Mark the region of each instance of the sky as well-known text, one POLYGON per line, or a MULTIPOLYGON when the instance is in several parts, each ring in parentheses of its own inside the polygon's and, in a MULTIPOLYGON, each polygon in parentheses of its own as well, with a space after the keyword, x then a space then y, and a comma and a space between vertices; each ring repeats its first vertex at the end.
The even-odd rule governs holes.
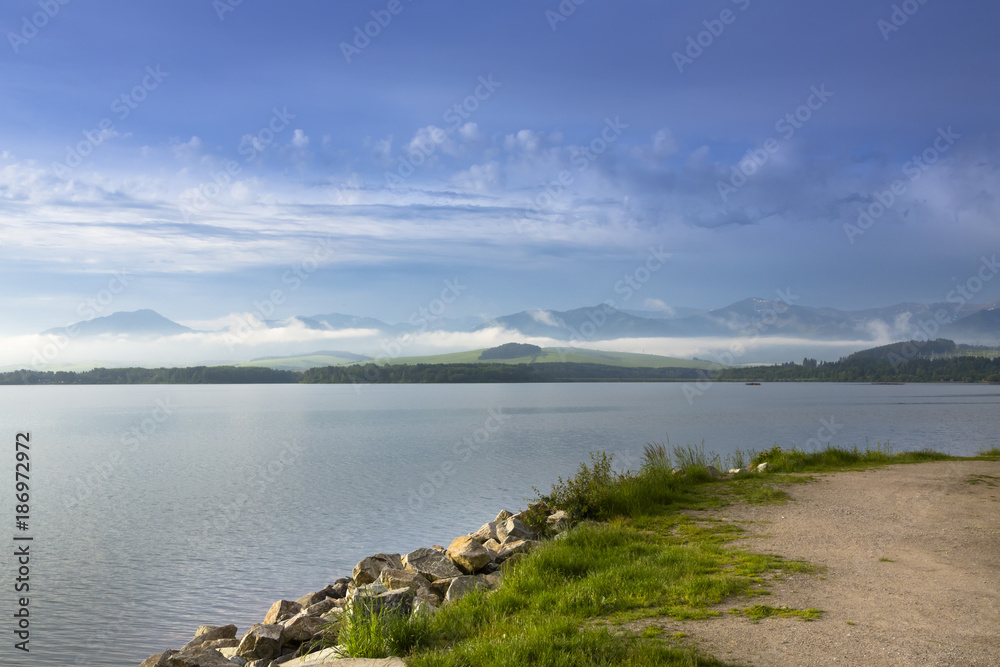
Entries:
MULTIPOLYGON (((462 288, 447 306, 447 317, 496 316, 533 308, 565 310, 608 301, 627 309, 718 308, 748 297, 772 298, 790 289, 803 305, 859 309, 905 302, 941 302, 1000 249, 998 149, 1000 108, 1000 5, 973 0, 884 2, 511 0, 501 3, 413 0, 325 2, 7 0, 0 13, 0 335, 22 336, 114 311, 147 308, 194 327, 218 326, 248 312, 276 319, 335 312, 403 322, 457 283, 462 288), (616 285, 629 276, 637 286, 626 299, 616 285)), ((1000 299, 1000 280, 981 284, 976 301, 1000 299)))

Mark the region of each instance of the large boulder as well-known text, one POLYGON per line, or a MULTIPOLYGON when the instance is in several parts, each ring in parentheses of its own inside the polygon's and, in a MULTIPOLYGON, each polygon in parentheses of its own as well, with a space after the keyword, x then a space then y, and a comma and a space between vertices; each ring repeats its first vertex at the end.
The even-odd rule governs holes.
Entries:
POLYGON ((465 574, 470 575, 475 573, 493 560, 494 553, 485 548, 471 536, 461 536, 453 540, 447 549, 446 556, 465 574))
POLYGON ((502 544, 509 538, 513 538, 516 540, 538 540, 537 533, 519 519, 514 517, 510 517, 497 525, 497 540, 502 544))
POLYGON ((461 575, 462 573, 444 553, 433 549, 421 548, 402 556, 403 569, 419 573, 432 582, 437 580, 461 575))
POLYGON ((506 510, 501 510, 496 517, 494 521, 498 523, 502 522, 511 517, 515 515, 506 510))
POLYGON ((308 616, 303 612, 292 617, 281 623, 283 629, 281 637, 283 643, 288 644, 289 642, 300 643, 308 641, 321 632, 322 628, 326 625, 326 622, 316 616, 308 616))
POLYGON ((539 543, 531 540, 516 540, 505 544, 496 555, 496 561, 501 564, 512 556, 522 553, 527 553, 539 543))
POLYGON ((446 603, 455 601, 476 590, 490 588, 484 576, 459 576, 452 581, 445 596, 444 600, 446 603))
POLYGON ((404 588, 408 588, 416 591, 420 589, 429 587, 431 582, 422 575, 416 572, 408 570, 396 569, 387 568, 381 572, 379 580, 389 591, 404 588))
POLYGON ((496 540, 497 538, 496 530, 497 522, 493 521, 485 524, 476 531, 470 535, 474 540, 481 544, 491 539, 496 540))
POLYGON ((176 650, 168 650, 161 653, 155 654, 143 661, 138 667, 163 667, 166 665, 166 661, 174 655, 180 652, 176 650))
POLYGON ((277 624, 295 615, 301 611, 302 607, 299 603, 287 600, 279 600, 272 605, 266 615, 263 624, 268 625, 273 624, 277 624))
POLYGON ((223 626, 205 625, 199 626, 195 634, 194 638, 182 647, 181 651, 221 639, 230 639, 235 638, 237 631, 237 626, 230 624, 223 626))
POLYGON ((273 659, 278 657, 281 652, 282 626, 277 624, 258 624, 253 626, 243 637, 237 651, 238 656, 249 661, 264 659, 273 659))
POLYGON ((358 586, 368 584, 377 580, 381 571, 387 568, 399 569, 403 569, 403 563, 399 554, 376 554, 376 555, 368 557, 359 562, 353 570, 353 575, 354 583, 358 586))
POLYGON ((202 646, 196 646, 179 652, 172 655, 163 663, 162 667, 233 667, 233 663, 225 657, 218 651, 214 649, 202 646))
POLYGON ((317 617, 322 615, 331 609, 338 606, 338 601, 331 598, 327 598, 302 610, 303 614, 317 617))
POLYGON ((340 658, 336 648, 329 648, 321 651, 294 659, 281 665, 281 667, 406 667, 405 662, 400 658, 370 659, 362 659, 340 658))
POLYGON ((495 539, 490 539, 483 543, 483 547, 489 550, 494 552, 498 551, 501 547, 500 543, 495 539))
POLYGON ((547 517, 546 522, 549 529, 556 533, 561 532, 569 528, 569 516, 564 510, 557 510, 547 517))
POLYGON ((409 588, 403 588, 383 593, 374 597, 359 596, 352 602, 361 606, 361 608, 375 614, 382 614, 406 616, 412 612, 414 602, 416 598, 416 592, 409 588))

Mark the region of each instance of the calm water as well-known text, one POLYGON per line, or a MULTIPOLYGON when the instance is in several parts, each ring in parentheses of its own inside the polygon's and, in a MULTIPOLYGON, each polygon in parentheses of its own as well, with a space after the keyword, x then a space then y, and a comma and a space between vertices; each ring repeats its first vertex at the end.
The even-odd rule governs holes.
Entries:
MULTIPOLYGON (((568 476, 595 449, 615 452, 617 462, 637 467, 644 443, 699 444, 723 456, 737 448, 889 443, 897 449, 931 448, 966 455, 998 444, 1000 387, 932 385, 887 386, 814 384, 714 385, 689 403, 678 384, 546 384, 538 385, 0 387, 0 438, 7 440, 2 468, 12 472, 14 434, 31 431, 31 654, 14 651, 13 545, 0 550, 0 591, 0 665, 136 665, 150 654, 185 643, 199 624, 235 622, 242 631, 261 619, 273 600, 298 597, 343 576, 364 556, 441 544, 478 527, 502 508, 516 510, 535 487, 547 490, 557 476, 568 476)), ((8 546, 14 534, 13 472, 0 481, 0 510, 8 546)))

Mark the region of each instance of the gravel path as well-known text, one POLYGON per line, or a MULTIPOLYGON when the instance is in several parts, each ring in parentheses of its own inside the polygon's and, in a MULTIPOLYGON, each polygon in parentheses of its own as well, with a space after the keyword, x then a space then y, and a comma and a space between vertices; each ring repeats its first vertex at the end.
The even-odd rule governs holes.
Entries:
POLYGON ((783 486, 793 500, 784 505, 730 507, 713 515, 741 521, 752 538, 736 543, 749 550, 805 560, 827 569, 820 575, 793 574, 773 583, 771 596, 724 604, 719 610, 752 604, 820 609, 827 612, 816 622, 768 617, 757 624, 729 614, 709 621, 662 624, 671 632, 684 632, 702 650, 728 662, 758 666, 810 665, 921 666, 939 665, 1000 666, 1000 462, 975 461, 896 465, 868 471, 823 475, 814 483, 783 486), (990 476, 973 485, 974 476, 990 476))

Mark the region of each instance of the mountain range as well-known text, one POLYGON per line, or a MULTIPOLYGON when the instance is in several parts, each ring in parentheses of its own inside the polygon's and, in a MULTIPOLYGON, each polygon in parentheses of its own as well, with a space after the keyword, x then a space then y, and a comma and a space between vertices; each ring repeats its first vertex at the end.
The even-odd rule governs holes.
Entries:
MULTIPOLYGON (((268 329, 293 325, 317 331, 336 331, 348 329, 376 331, 379 336, 395 336, 426 331, 473 332, 499 326, 528 338, 546 338, 563 342, 612 340, 626 338, 721 338, 744 337, 791 338, 821 341, 847 341, 944 337, 960 343, 991 345, 1000 344, 1000 300, 987 304, 945 302, 928 304, 904 303, 881 308, 852 311, 797 305, 757 298, 749 298, 719 309, 701 311, 688 308, 671 313, 615 309, 605 304, 565 311, 528 310, 491 319, 477 318, 454 319, 442 317, 418 321, 391 324, 369 317, 332 313, 264 321, 268 329)), ((145 338, 203 333, 168 319, 152 310, 145 309, 113 314, 42 332, 46 334, 92 337, 106 335, 145 338)))

